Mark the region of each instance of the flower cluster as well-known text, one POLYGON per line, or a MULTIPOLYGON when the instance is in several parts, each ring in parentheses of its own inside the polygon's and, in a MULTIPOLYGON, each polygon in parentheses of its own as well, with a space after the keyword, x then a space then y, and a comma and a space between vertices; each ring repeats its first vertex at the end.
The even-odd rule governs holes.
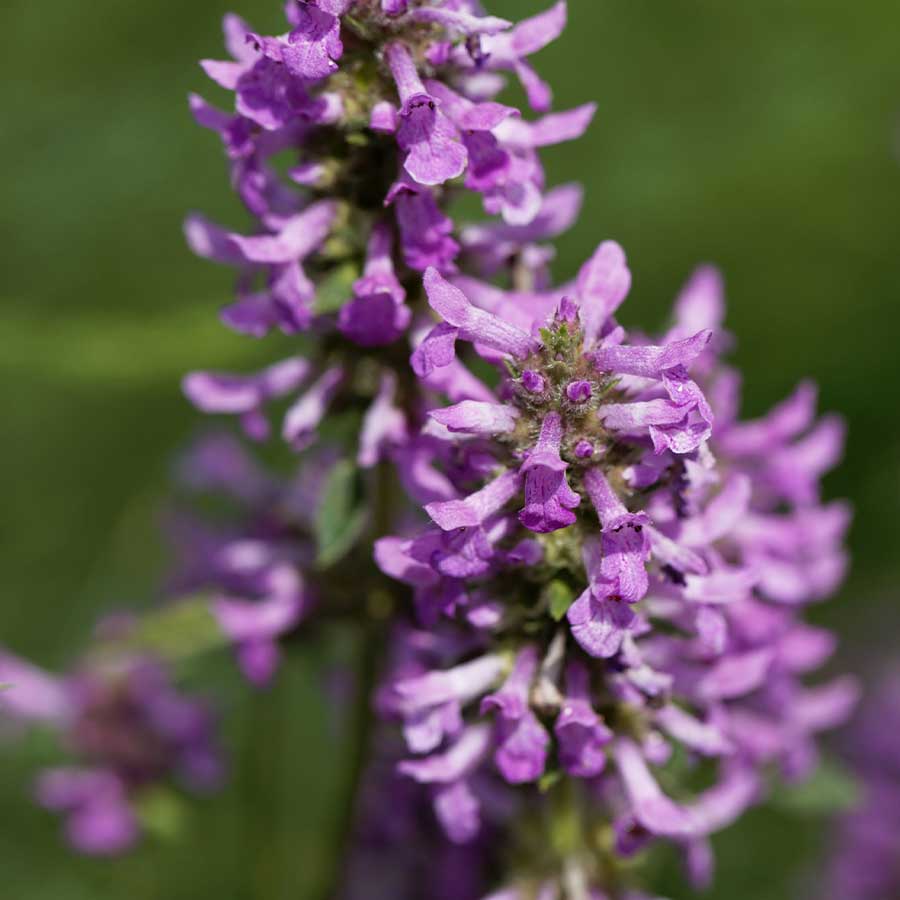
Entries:
MULTIPOLYGON (((480 15, 467 3, 289 2, 285 8, 291 31, 281 37, 261 37, 237 16, 227 16, 223 25, 231 61, 203 61, 205 74, 236 96, 234 115, 214 108, 196 94, 189 99, 196 120, 222 137, 237 193, 257 224, 250 236, 229 231, 196 214, 188 218, 184 231, 194 253, 238 269, 237 299, 221 313, 226 326, 259 338, 275 327, 289 334, 303 331, 336 332, 358 348, 381 348, 400 339, 415 324, 407 295, 428 266, 454 273, 461 247, 445 209, 459 187, 481 194, 486 212, 501 215, 509 230, 553 227, 543 194, 544 176, 537 149, 581 136, 593 118, 594 104, 524 123, 518 110, 492 100, 504 84, 500 71, 516 71, 535 110, 547 111, 551 96, 526 59, 560 34, 567 14, 564 1, 513 28, 503 19, 480 15)), ((238 415, 247 434, 260 440, 269 435, 263 407, 277 397, 296 396, 282 421, 282 437, 298 450, 313 442, 320 419, 354 381, 353 353, 348 348, 315 366, 302 358, 282 361, 251 377, 197 372, 185 381, 186 395, 203 411, 238 415)), ((382 407, 394 391, 391 377, 375 377, 383 383, 382 407)), ((399 436, 399 421, 387 433, 369 436, 383 443, 399 436)))
POLYGON ((900 673, 894 668, 884 677, 859 717, 853 732, 849 755, 862 789, 861 803, 838 821, 834 836, 834 856, 826 871, 826 881, 820 886, 823 896, 835 900, 876 900, 897 896, 900 891, 900 751, 900 731, 894 730, 900 722, 900 673))
MULTIPOLYGON (((72 764, 45 769, 36 782, 35 797, 42 806, 65 816, 65 835, 72 847, 84 853, 98 855, 116 854, 133 846, 142 836, 141 807, 158 787, 171 779, 193 791, 208 791, 220 785, 225 769, 214 739, 215 721, 206 703, 178 692, 165 667, 156 660, 135 655, 104 666, 88 660, 66 676, 52 675, 6 652, 0 652, 0 680, 10 686, 3 700, 3 711, 14 724, 51 730, 58 735, 60 747, 73 758, 72 764)), ((121 639, 132 626, 126 621, 110 621, 100 627, 102 639, 121 639)))
POLYGON ((170 577, 170 591, 177 596, 205 591, 213 597, 209 605, 221 631, 234 646, 239 665, 247 679, 256 686, 265 686, 274 676, 280 657, 279 640, 293 631, 309 612, 315 591, 302 574, 311 562, 310 543, 303 538, 310 528, 309 512, 317 502, 315 483, 327 463, 318 459, 306 465, 287 485, 280 482, 253 460, 239 441, 226 434, 210 434, 201 439, 183 455, 177 480, 189 500, 177 505, 167 527, 177 563, 170 577), (231 512, 211 519, 198 514, 199 497, 210 495, 232 507, 231 512))
MULTIPOLYGON (((225 326, 259 339, 274 330, 295 336, 303 351, 250 375, 195 371, 182 384, 189 401, 204 412, 235 416, 248 438, 265 442, 277 407, 283 441, 303 459, 296 476, 275 480, 248 457, 235 438, 218 436, 187 455, 180 477, 193 492, 226 494, 232 513, 212 529, 193 514, 174 519, 180 561, 172 591, 210 591, 209 607, 250 682, 262 686, 274 676, 287 636, 306 629, 306 614, 370 623, 383 665, 376 685, 358 684, 379 718, 341 891, 348 897, 435 896, 432 860, 456 875, 438 880, 446 900, 473 900, 501 883, 493 898, 646 898, 625 860, 660 838, 679 846, 696 885, 712 877, 711 836, 764 796, 773 770, 800 779, 816 764, 816 733, 841 722, 857 696, 851 679, 810 686, 806 681, 835 648, 832 634, 803 622, 804 607, 831 594, 843 575, 847 507, 822 502, 818 483, 841 455, 842 423, 815 416, 815 390, 807 383, 765 417, 744 423, 738 419, 739 379, 720 359, 728 348, 721 280, 713 268, 699 268, 677 299, 669 329, 656 339, 624 329, 615 318, 632 280, 623 248, 604 240, 570 283, 553 284, 551 242, 575 222, 582 198, 576 184, 547 189, 538 150, 583 135, 594 114, 593 103, 560 113, 529 59, 563 31, 565 0, 516 25, 485 14, 477 0, 287 0, 287 33, 265 37, 232 14, 223 23, 230 60, 202 62, 205 74, 235 97, 228 113, 192 94, 193 117, 222 138, 235 190, 254 221, 247 231, 231 230, 193 214, 185 224, 188 243, 198 255, 237 269, 236 298, 221 312, 225 326), (531 115, 497 100, 511 72, 521 82, 531 115), (486 220, 465 225, 452 218, 465 195, 477 195, 486 220)), ((114 766, 101 769, 129 791, 132 783, 114 766)))
MULTIPOLYGON (((788 779, 807 775, 816 761, 814 734, 841 722, 857 698, 852 678, 808 688, 802 677, 823 664, 835 646, 832 634, 802 622, 802 607, 832 592, 844 570, 842 537, 849 518, 845 505, 819 503, 818 480, 841 453, 842 428, 836 419, 815 420, 814 391, 806 383, 764 419, 737 421, 737 379, 716 358, 725 336, 720 281, 709 268, 697 272, 676 303, 672 327, 657 344, 627 333, 612 316, 631 282, 620 247, 606 242, 581 271, 575 284, 550 292, 507 293, 469 278, 448 281, 431 268, 424 278, 429 303, 440 319, 413 355, 413 366, 425 378, 459 364, 457 342, 471 342, 476 355, 500 370, 492 387, 446 376, 443 393, 459 402, 431 409, 422 433, 431 445, 431 465, 448 479, 450 496, 423 505, 432 524, 409 537, 384 537, 375 546, 381 569, 412 587, 421 626, 432 632, 426 650, 397 666, 390 688, 411 756, 399 769, 432 789, 435 811, 452 841, 468 841, 479 831, 480 782, 496 772, 509 786, 577 778, 599 802, 583 815, 585 836, 611 821, 613 855, 630 855, 656 836, 682 845, 694 883, 708 882, 712 862, 707 838, 762 796, 768 764, 777 763, 788 779), (672 779, 670 762, 686 752, 693 761, 715 760, 715 784, 692 797, 676 782, 677 799, 664 794, 653 768, 672 779)), ((588 843, 577 851, 588 884, 601 879, 603 847, 588 843)))

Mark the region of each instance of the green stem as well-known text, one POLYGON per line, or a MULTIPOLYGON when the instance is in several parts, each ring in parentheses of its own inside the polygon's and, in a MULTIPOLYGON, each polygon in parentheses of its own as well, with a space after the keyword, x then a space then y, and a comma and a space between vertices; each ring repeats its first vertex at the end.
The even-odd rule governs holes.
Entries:
POLYGON ((241 783, 244 796, 241 834, 244 854, 244 878, 247 897, 278 897, 283 874, 280 856, 284 848, 279 842, 279 824, 283 815, 282 796, 279 786, 282 782, 285 720, 284 689, 277 683, 268 691, 255 696, 249 705, 244 744, 245 750, 241 765, 241 783), (265 734, 264 741, 258 738, 265 734))
MULTIPOLYGON (((387 589, 376 583, 365 597, 366 606, 358 612, 363 620, 358 642, 353 704, 348 719, 348 731, 346 742, 349 746, 348 774, 343 786, 337 814, 330 858, 326 867, 321 896, 322 900, 333 900, 340 888, 343 868, 352 845, 360 796, 367 765, 371 758, 372 741, 376 723, 372 703, 381 665, 387 621, 393 606, 393 598, 387 589)), ((372 511, 370 531, 372 541, 389 532, 392 518, 392 499, 396 492, 391 470, 388 465, 382 464, 377 469, 372 494, 372 511)))
POLYGON ((329 862, 321 896, 323 900, 330 900, 335 897, 342 880, 342 870, 351 848, 356 824, 360 794, 370 754, 375 722, 372 706, 372 695, 378 672, 381 654, 381 642, 380 629, 373 624, 368 624, 360 638, 355 683, 355 694, 348 724, 347 743, 350 747, 347 776, 342 786, 329 862))

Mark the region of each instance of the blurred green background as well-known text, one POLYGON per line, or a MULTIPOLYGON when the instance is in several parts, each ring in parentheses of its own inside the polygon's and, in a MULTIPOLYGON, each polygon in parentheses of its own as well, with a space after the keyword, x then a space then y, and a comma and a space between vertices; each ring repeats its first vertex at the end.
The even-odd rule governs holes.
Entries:
MULTIPOLYGON (((850 442, 844 467, 827 481, 829 495, 851 497, 856 509, 853 574, 838 600, 814 616, 844 631, 843 667, 863 668, 895 644, 900 559, 895 524, 900 518, 900 354, 896 351, 900 321, 900 5, 894 0, 764 0, 751 4, 705 0, 570 0, 570 29, 535 61, 555 87, 558 108, 596 99, 600 110, 587 139, 546 153, 550 183, 579 178, 588 192, 581 224, 561 242, 557 272, 568 278, 601 238, 615 237, 627 250, 635 280, 624 321, 658 327, 682 281, 698 261, 715 261, 725 272, 737 360, 745 374, 747 414, 758 414, 807 374, 819 380, 823 407, 841 411, 850 422, 850 442)), ((219 18, 232 4, 223 0, 129 4, 114 0, 49 7, 26 0, 5 0, 0 16, 5 47, 0 63, 4 118, 0 139, 2 270, 0 340, 3 501, 0 642, 49 666, 61 666, 77 652, 97 615, 124 603, 138 608, 154 595, 162 552, 157 528, 174 453, 198 424, 177 388, 180 375, 192 367, 249 367, 274 357, 277 347, 232 335, 217 324, 216 311, 230 293, 230 273, 192 258, 182 244, 180 221, 189 208, 241 225, 215 137, 193 126, 184 103, 188 90, 208 91, 195 59, 220 55, 219 18)), ((338 768, 315 678, 320 659, 294 660, 276 690, 251 705, 226 660, 214 679, 226 711, 234 777, 226 792, 186 810, 179 840, 152 842, 128 860, 107 864, 78 860, 61 847, 54 820, 28 804, 28 778, 41 746, 4 752, 0 766, 0 879, 3 896, 22 900, 255 898, 303 900, 321 879, 338 768)), ((779 809, 754 813, 717 841, 721 867, 713 899, 794 900, 822 839, 811 818, 779 809)), ((237 10, 266 34, 280 28, 280 0, 243 0, 237 10)), ((544 7, 549 0, 491 0, 490 11, 516 19, 544 7)))

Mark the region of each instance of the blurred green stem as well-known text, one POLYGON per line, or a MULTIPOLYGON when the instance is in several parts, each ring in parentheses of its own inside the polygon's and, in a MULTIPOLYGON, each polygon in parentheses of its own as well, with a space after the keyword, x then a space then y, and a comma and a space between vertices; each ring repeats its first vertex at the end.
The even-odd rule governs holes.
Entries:
MULTIPOLYGON (((366 767, 370 761, 375 719, 372 703, 381 663, 387 625, 393 606, 393 598, 389 589, 383 586, 379 578, 364 595, 364 604, 360 611, 362 621, 358 638, 353 688, 353 700, 347 722, 346 743, 349 747, 347 765, 348 772, 339 801, 330 858, 326 866, 321 896, 322 900, 333 900, 340 888, 345 864, 352 846, 366 767)), ((371 503, 370 544, 390 531, 393 504, 396 488, 391 468, 383 462, 377 468, 371 488, 371 503)))
POLYGON ((280 683, 276 683, 267 691, 259 693, 249 705, 248 728, 252 739, 245 742, 247 752, 242 764, 242 782, 246 795, 243 810, 253 810, 253 814, 243 818, 242 839, 246 863, 244 873, 247 897, 264 897, 268 900, 277 900, 285 888, 282 882, 283 870, 280 856, 284 851, 280 838, 283 813, 281 792, 285 739, 284 732, 285 718, 288 713, 285 703, 285 693, 280 683))
POLYGON ((342 882, 344 866, 351 848, 359 809, 359 803, 366 767, 369 760, 375 722, 372 707, 372 696, 380 662, 382 641, 380 624, 371 621, 363 627, 357 650, 357 663, 353 685, 354 695, 347 723, 346 743, 348 747, 347 772, 338 802, 330 858, 326 866, 321 896, 322 900, 332 900, 337 894, 342 882))

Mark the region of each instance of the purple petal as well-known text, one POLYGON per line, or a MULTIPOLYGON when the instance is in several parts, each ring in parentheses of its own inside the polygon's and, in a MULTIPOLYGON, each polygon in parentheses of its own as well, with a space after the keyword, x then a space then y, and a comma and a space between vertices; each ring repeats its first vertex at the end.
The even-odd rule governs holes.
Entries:
POLYGON ((636 616, 629 604, 617 598, 595 594, 589 587, 575 601, 569 608, 567 615, 573 635, 583 649, 591 656, 602 658, 610 658, 618 652, 624 638, 636 621, 636 616))
POLYGON ((437 791, 434 798, 435 813, 443 828, 445 834, 450 841, 457 844, 469 843, 478 835, 481 826, 479 801, 465 781, 461 780, 437 791))
POLYGON ((278 234, 247 237, 235 234, 229 235, 229 241, 247 261, 266 264, 291 262, 304 258, 318 248, 329 232, 337 210, 336 205, 330 201, 321 201, 312 205, 302 212, 289 218, 278 234))
POLYGON ((684 365, 688 365, 704 350, 713 333, 707 330, 699 332, 692 337, 662 346, 612 346, 599 349, 592 355, 598 370, 619 374, 626 374, 649 378, 660 378, 665 370, 684 365))
POLYGON ((596 342, 606 321, 617 309, 627 295, 631 285, 631 276, 623 249, 615 241, 605 241, 599 245, 592 257, 580 270, 577 281, 577 292, 581 301, 581 317, 587 343, 596 342))
POLYGON ((537 348, 536 341, 529 335, 499 318, 472 305, 461 291, 441 276, 435 268, 429 268, 425 274, 424 283, 430 305, 447 323, 460 330, 460 335, 464 338, 518 358, 524 358, 537 348))
POLYGON ((466 776, 481 760, 489 749, 491 738, 491 729, 486 725, 475 725, 467 728, 462 735, 448 750, 422 759, 404 760, 398 763, 397 769, 399 773, 408 776, 421 783, 451 784, 466 776))
POLYGON ((192 252, 203 258, 230 265, 239 265, 245 261, 245 257, 231 241, 231 235, 219 226, 199 214, 191 214, 184 222, 184 232, 187 243, 192 252))
POLYGON ((287 44, 282 48, 282 59, 289 71, 298 77, 314 80, 324 78, 334 73, 338 68, 336 61, 342 56, 343 48, 340 38, 340 22, 336 16, 309 4, 304 3, 297 7, 295 25, 288 38, 287 44))
POLYGON ((303 450, 313 439, 315 430, 326 412, 331 401, 337 392, 344 377, 342 366, 335 366, 325 372, 287 412, 282 425, 282 437, 297 450, 303 450))
POLYGON ((508 118, 496 127, 495 134, 504 145, 533 149, 554 145, 579 138, 586 132, 596 112, 596 103, 589 103, 565 112, 548 114, 533 123, 517 118, 508 118))
POLYGON ((394 690, 402 697, 404 708, 413 711, 452 700, 464 704, 478 697, 490 688, 500 675, 504 667, 503 657, 498 654, 489 654, 450 669, 430 671, 422 675, 402 680, 394 684, 394 690))
POLYGON ((674 704, 668 704, 656 712, 655 721, 672 736, 696 752, 709 756, 720 756, 732 752, 733 746, 716 725, 699 720, 674 704))
POLYGON ((460 32, 465 35, 494 34, 504 31, 511 27, 512 23, 499 17, 491 16, 478 16, 462 11, 432 7, 417 7, 410 11, 409 17, 418 21, 436 23, 446 28, 460 32))
POLYGON ((453 432, 487 435, 506 433, 514 431, 519 413, 514 407, 501 404, 465 400, 453 406, 430 411, 429 416, 453 432))
POLYGON ((519 491, 519 477, 517 472, 507 471, 483 488, 463 500, 452 500, 427 504, 425 510, 435 523, 444 531, 451 531, 458 528, 477 526, 483 523, 487 517, 499 511, 519 491))
POLYGON ((753 691, 763 684, 772 662, 773 652, 768 648, 761 649, 727 656, 716 662, 700 679, 697 685, 698 696, 707 701, 738 698, 753 691))
POLYGON ((682 838, 691 836, 696 830, 695 824, 689 812, 675 803, 662 792, 649 770, 639 748, 631 739, 619 738, 612 746, 617 765, 635 820, 650 833, 662 836, 682 838))
POLYGON ((33 665, 7 652, 0 651, 0 683, 5 687, 0 693, 0 713, 27 721, 43 721, 53 724, 61 724, 67 719, 71 709, 71 700, 61 681, 33 665))

